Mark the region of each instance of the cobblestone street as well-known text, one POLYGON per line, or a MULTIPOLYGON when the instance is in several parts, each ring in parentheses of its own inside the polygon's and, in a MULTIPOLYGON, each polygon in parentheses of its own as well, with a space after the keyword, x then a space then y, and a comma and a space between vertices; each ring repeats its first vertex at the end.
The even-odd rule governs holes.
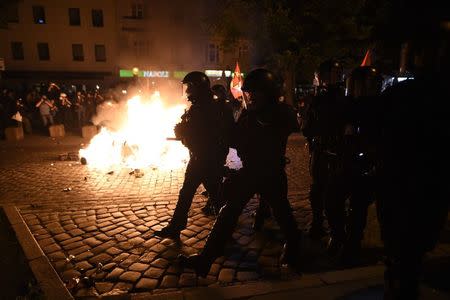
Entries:
MULTIPOLYGON (((183 270, 171 261, 180 253, 190 254, 197 253, 203 246, 214 220, 204 215, 200 210, 206 200, 199 189, 192 206, 187 228, 181 233, 181 243, 176 243, 169 239, 160 239, 152 236, 154 231, 167 224, 174 210, 184 174, 184 169, 165 171, 154 169, 143 169, 144 177, 138 178, 129 174, 130 169, 100 171, 92 170, 76 161, 58 161, 58 154, 70 151, 77 151, 84 141, 77 137, 69 136, 60 141, 40 136, 27 136, 25 141, 16 144, 1 142, 0 181, 0 205, 13 204, 18 207, 29 228, 53 266, 74 296, 102 295, 110 293, 149 291, 157 292, 196 286, 238 284, 244 282, 260 280, 287 280, 298 276, 288 270, 279 269, 278 258, 281 252, 280 234, 275 222, 271 220, 266 222, 264 231, 255 234, 251 228, 252 214, 257 204, 257 199, 252 200, 245 209, 225 255, 216 260, 207 278, 197 278, 191 270, 183 270)), ((287 166, 289 181, 289 199, 300 227, 305 231, 311 215, 308 199, 309 179, 307 152, 304 139, 299 136, 293 136, 288 143, 288 156, 292 162, 287 166)), ((364 245, 372 263, 377 263, 381 246, 378 236, 378 227, 372 206, 364 245)), ((306 246, 320 258, 309 272, 338 268, 322 257, 323 245, 306 241, 306 246)))

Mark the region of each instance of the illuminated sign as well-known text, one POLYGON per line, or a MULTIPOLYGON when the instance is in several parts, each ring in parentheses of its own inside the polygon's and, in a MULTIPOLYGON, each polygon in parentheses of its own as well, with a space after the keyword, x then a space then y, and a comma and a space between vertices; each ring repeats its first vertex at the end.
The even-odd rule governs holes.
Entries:
POLYGON ((132 70, 119 69, 119 76, 122 77, 133 77, 133 76, 149 78, 168 78, 169 76, 169 71, 164 71, 144 70, 139 70, 137 67, 132 70))
POLYGON ((165 78, 169 77, 169 71, 143 71, 143 77, 152 77, 165 78))
POLYGON ((222 70, 205 70, 205 74, 208 76, 215 77, 221 77, 223 72, 222 70))
POLYGON ((186 71, 174 71, 173 73, 173 77, 177 79, 182 79, 189 73, 186 71))
POLYGON ((208 76, 213 77, 222 77, 224 73, 225 75, 225 77, 230 77, 232 73, 231 72, 230 70, 205 70, 205 74, 208 76))
POLYGON ((119 70, 119 76, 122 77, 133 77, 133 71, 131 70, 121 70, 123 69, 119 70))

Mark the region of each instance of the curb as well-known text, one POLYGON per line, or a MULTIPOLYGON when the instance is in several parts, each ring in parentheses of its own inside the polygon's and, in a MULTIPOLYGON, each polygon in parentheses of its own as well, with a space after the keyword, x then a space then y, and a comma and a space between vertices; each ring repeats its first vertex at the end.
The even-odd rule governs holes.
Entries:
POLYGON ((35 277, 43 291, 46 299, 59 299, 63 300, 68 299, 74 299, 73 297, 67 289, 43 252, 32 234, 15 206, 9 205, 2 207, 20 244, 27 259, 29 265, 35 277))
POLYGON ((305 275, 298 279, 281 282, 256 282, 237 285, 224 287, 204 287, 187 289, 179 291, 158 294, 142 293, 131 294, 126 297, 123 296, 119 299, 141 300, 145 299, 156 300, 162 300, 173 299, 177 300, 228 299, 246 299, 252 297, 311 288, 315 288, 328 287, 334 285, 371 279, 376 279, 383 278, 384 266, 382 265, 373 266, 336 271, 305 275))

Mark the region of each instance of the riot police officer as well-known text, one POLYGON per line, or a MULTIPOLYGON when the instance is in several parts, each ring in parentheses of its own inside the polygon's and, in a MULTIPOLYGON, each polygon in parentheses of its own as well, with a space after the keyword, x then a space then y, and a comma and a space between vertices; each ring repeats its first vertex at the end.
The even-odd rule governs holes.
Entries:
MULTIPOLYGON (((230 136, 231 132, 234 122, 233 113, 231 107, 227 101, 227 92, 224 86, 220 84, 215 84, 210 88, 213 94, 213 98, 219 112, 220 123, 219 123, 222 143, 225 145, 229 145, 230 141, 230 136)), ((201 210, 207 215, 216 214, 218 213, 218 207, 214 203, 214 198, 209 197, 208 189, 205 185, 205 191, 201 194, 209 198, 206 204, 201 210)), ((222 155, 223 161, 222 165, 225 165, 228 152, 228 148, 224 146, 222 155)))
POLYGON ((401 48, 408 50, 402 52, 403 56, 401 61, 407 63, 403 67, 414 74, 414 79, 403 81, 385 90, 381 97, 381 106, 384 108, 378 116, 379 137, 377 141, 377 192, 376 199, 386 256, 385 289, 385 299, 419 299, 419 285, 423 260, 426 253, 434 248, 439 238, 440 231, 447 220, 450 195, 448 180, 448 172, 450 165, 447 143, 450 137, 448 122, 449 111, 447 102, 450 98, 449 77, 450 60, 448 55, 450 42, 449 20, 442 17, 441 13, 448 12, 442 5, 432 6, 416 5, 408 1, 404 3, 396 15, 405 26, 400 41, 410 41, 401 48), (420 14, 420 18, 415 17, 420 14))
POLYGON ((206 276, 213 261, 224 252, 226 243, 231 237, 243 208, 256 192, 260 194, 269 202, 277 221, 285 235, 287 241, 281 263, 295 265, 299 252, 301 237, 287 197, 287 177, 284 169, 285 165, 285 155, 288 136, 299 128, 295 113, 291 107, 278 101, 279 97, 279 87, 272 72, 265 69, 257 69, 250 72, 245 79, 242 89, 248 102, 248 108, 239 118, 234 135, 234 145, 243 163, 243 167, 227 179, 224 184, 224 195, 227 203, 221 210, 201 254, 188 257, 180 256, 181 265, 195 269, 196 273, 201 276, 206 276))
POLYGON ((329 178, 326 195, 325 207, 330 229, 331 240, 335 242, 335 249, 329 249, 342 252, 333 254, 340 254, 341 263, 349 264, 357 263, 366 224, 368 208, 374 199, 374 184, 375 152, 373 140, 376 135, 376 128, 375 123, 377 116, 378 97, 381 91, 382 79, 375 67, 364 66, 355 68, 347 79, 347 96, 345 115, 345 129, 341 134, 342 145, 339 160, 339 172, 329 178), (345 203, 348 198, 349 202, 347 209, 345 203))
POLYGON ((306 118, 302 124, 302 131, 308 142, 310 153, 310 172, 312 179, 309 197, 313 215, 310 231, 311 238, 318 239, 327 234, 323 226, 324 218, 324 210, 325 196, 329 177, 334 175, 330 172, 336 172, 338 155, 340 155, 340 138, 344 129, 344 93, 342 87, 343 66, 337 61, 333 60, 329 60, 322 63, 319 70, 319 77, 320 85, 316 94, 313 98, 306 114, 306 118))
POLYGON ((219 195, 219 189, 222 181, 223 167, 228 151, 228 145, 226 139, 223 138, 222 114, 219 108, 214 102, 212 93, 210 89, 210 82, 207 76, 201 72, 195 71, 187 74, 182 81, 188 99, 192 104, 189 109, 182 118, 182 122, 175 126, 175 134, 189 150, 190 154, 190 159, 186 169, 184 182, 179 194, 179 198, 172 218, 170 222, 166 227, 154 234, 162 237, 179 238, 179 232, 186 227, 189 209, 198 186, 203 183, 209 194, 208 205, 212 205, 218 211, 221 205, 219 195))

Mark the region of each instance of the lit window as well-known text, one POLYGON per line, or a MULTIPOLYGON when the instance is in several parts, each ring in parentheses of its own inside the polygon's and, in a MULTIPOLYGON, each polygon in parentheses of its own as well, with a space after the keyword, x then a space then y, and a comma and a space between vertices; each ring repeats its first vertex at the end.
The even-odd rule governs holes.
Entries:
POLYGON ((37 24, 44 24, 46 23, 45 16, 45 11, 43 6, 34 6, 32 7, 33 11, 33 15, 34 23, 37 24))

